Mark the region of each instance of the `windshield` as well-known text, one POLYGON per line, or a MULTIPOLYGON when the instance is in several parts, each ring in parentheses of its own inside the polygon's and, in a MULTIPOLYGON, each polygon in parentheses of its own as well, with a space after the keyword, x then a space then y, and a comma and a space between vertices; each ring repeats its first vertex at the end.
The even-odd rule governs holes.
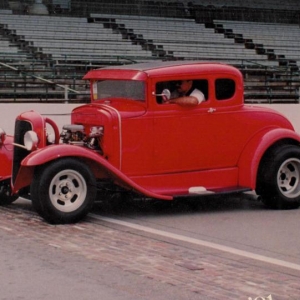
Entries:
POLYGON ((143 81, 129 80, 103 80, 101 81, 97 81, 93 83, 93 90, 94 100, 98 100, 110 98, 123 98, 133 100, 145 101, 145 84, 143 81))

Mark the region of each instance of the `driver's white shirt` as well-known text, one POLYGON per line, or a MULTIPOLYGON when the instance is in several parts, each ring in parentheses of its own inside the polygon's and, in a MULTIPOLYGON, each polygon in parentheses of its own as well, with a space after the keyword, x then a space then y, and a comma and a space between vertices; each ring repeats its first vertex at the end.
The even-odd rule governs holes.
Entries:
POLYGON ((194 89, 190 95, 188 96, 192 96, 194 97, 198 100, 198 104, 199 104, 204 101, 205 101, 205 97, 203 93, 199 90, 198 89, 194 89))
MULTIPOLYGON (((192 96, 196 98, 198 100, 198 104, 199 104, 204 101, 205 101, 205 97, 203 93, 199 90, 198 89, 194 89, 188 96, 192 96)), ((171 95, 171 99, 181 97, 177 91, 173 91, 171 95)))

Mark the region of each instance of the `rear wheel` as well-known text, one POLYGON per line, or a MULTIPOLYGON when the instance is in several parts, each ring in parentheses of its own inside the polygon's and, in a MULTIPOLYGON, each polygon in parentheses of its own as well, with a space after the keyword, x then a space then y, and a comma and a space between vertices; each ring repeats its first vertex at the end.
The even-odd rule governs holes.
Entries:
POLYGON ((31 194, 33 205, 39 214, 47 221, 54 224, 73 223, 79 221, 88 213, 92 206, 96 196, 96 182, 94 176, 86 164, 71 158, 67 158, 52 162, 52 163, 42 167, 36 172, 31 185, 31 194))
POLYGON ((286 146, 279 147, 270 152, 267 159, 265 160, 264 165, 261 169, 259 174, 258 187, 257 192, 262 198, 263 203, 267 206, 276 209, 298 208, 300 204, 300 147, 293 145, 284 145, 286 146))

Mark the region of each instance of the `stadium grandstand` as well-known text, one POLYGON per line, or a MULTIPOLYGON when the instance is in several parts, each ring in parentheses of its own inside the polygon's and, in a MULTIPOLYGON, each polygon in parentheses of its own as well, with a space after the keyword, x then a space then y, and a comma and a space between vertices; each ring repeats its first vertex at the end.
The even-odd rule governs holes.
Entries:
POLYGON ((66 102, 77 103, 89 101, 89 84, 81 79, 89 69, 110 65, 127 64, 150 61, 183 60, 216 61, 233 65, 240 69, 245 79, 245 101, 249 103, 298 103, 300 82, 299 72, 300 60, 300 0, 281 1, 277 0, 224 0, 164 1, 112 0, 108 1, 92 0, 30 0, 12 1, 0 0, 0 102, 66 102))

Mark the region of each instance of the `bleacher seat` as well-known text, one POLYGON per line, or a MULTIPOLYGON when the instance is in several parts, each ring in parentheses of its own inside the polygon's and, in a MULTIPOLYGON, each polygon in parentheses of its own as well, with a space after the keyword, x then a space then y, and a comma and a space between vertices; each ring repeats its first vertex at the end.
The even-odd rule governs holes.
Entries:
MULTIPOLYGON (((245 96, 249 97, 254 94, 255 83, 257 78, 262 79, 262 74, 268 74, 269 83, 275 78, 282 78, 282 83, 278 80, 273 82, 272 88, 268 87, 267 91, 261 92, 262 86, 258 86, 257 97, 265 100, 271 90, 282 97, 286 91, 294 95, 294 91, 298 89, 297 83, 289 90, 284 86, 289 72, 293 71, 293 79, 297 78, 297 64, 300 59, 299 27, 295 25, 289 25, 270 23, 246 22, 222 20, 214 20, 212 26, 195 22, 193 18, 174 18, 147 16, 139 16, 112 14, 90 14, 89 18, 81 17, 26 15, 17 15, 6 12, 2 14, 0 9, 0 52, 20 55, 20 61, 27 57, 44 62, 40 72, 46 75, 48 66, 70 67, 70 70, 87 65, 91 67, 108 64, 121 63, 132 61, 169 60, 203 60, 218 61, 231 64, 240 68, 245 75, 247 92, 245 96)), ((238 1, 231 0, 232 5, 238 1)))

